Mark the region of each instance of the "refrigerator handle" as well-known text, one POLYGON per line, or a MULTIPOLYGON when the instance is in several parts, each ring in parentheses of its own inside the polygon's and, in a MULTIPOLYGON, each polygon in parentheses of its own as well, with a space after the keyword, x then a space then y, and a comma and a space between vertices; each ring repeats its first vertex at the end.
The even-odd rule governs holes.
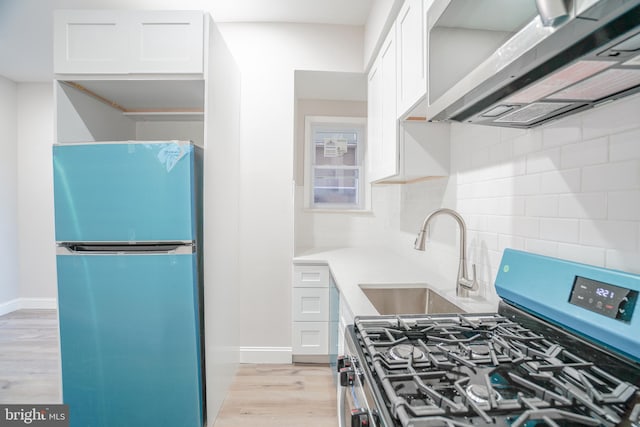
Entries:
POLYGON ((101 242, 59 242, 57 245, 57 255, 126 255, 137 254, 141 255, 150 254, 192 254, 197 251, 194 242, 146 242, 142 243, 138 242, 131 243, 117 242, 111 242, 107 243, 101 242))

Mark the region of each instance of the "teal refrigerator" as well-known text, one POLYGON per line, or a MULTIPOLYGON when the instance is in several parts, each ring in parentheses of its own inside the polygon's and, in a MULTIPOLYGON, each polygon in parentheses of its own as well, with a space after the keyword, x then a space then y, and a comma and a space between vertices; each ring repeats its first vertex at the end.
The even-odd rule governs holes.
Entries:
POLYGON ((202 150, 188 141, 125 141, 119 142, 53 145, 55 224, 63 402, 69 405, 71 427, 125 427, 132 426, 201 427, 205 421, 202 284, 202 150))

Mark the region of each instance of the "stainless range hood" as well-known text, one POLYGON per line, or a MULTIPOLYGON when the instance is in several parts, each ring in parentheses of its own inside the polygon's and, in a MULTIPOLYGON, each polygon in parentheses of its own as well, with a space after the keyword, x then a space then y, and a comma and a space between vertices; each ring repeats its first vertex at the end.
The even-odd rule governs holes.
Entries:
MULTIPOLYGON (((432 121, 447 120, 508 127, 529 128, 609 101, 640 92, 640 0, 538 0, 538 7, 543 16, 537 15, 511 35, 489 57, 452 84, 440 84, 436 79, 447 80, 455 73, 456 68, 438 71, 443 61, 459 61, 456 56, 475 55, 477 50, 462 43, 457 51, 444 55, 431 45, 444 37, 440 32, 450 29, 452 16, 461 16, 463 8, 472 4, 467 0, 435 0, 428 14, 430 75, 425 115, 432 121)), ((448 33, 448 39, 442 42, 443 46, 455 39, 448 33)), ((535 0, 529 0, 527 7, 535 9, 535 0)), ((473 5, 496 3, 484 0, 473 5)), ((478 37, 474 36, 468 43, 475 43, 478 37)), ((488 12, 500 16, 502 11, 488 12)))

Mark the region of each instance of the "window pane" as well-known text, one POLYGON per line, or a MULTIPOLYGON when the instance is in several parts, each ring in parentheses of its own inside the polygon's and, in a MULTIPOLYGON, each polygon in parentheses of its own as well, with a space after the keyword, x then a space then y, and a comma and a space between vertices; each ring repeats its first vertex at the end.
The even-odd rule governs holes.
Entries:
POLYGON ((313 200, 314 204, 345 204, 358 205, 359 170, 355 169, 320 169, 316 168, 314 171, 314 191, 313 200))

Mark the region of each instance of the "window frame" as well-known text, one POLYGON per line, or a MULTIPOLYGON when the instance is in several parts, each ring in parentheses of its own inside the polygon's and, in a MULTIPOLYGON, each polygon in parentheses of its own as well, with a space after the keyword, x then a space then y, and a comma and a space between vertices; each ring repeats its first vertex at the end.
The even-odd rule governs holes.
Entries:
POLYGON ((370 212, 371 187, 368 181, 367 160, 367 117, 339 116, 305 116, 304 151, 304 208, 308 210, 331 212, 370 212), (320 169, 351 169, 358 170, 358 184, 357 193, 359 201, 357 205, 349 203, 317 203, 313 202, 314 192, 314 179, 315 173, 314 152, 313 129, 316 125, 343 127, 357 130, 360 137, 358 143, 357 154, 358 165, 351 167, 342 167, 320 166, 320 169))

